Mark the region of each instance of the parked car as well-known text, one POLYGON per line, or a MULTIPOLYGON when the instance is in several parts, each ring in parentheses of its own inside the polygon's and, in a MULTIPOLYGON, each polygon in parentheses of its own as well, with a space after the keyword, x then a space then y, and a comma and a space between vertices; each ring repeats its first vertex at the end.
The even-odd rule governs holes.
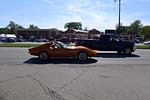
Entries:
POLYGON ((4 37, 0 39, 1 42, 10 42, 8 43, 16 42, 16 38, 10 37, 4 37))
POLYGON ((35 42, 49 42, 49 40, 44 38, 42 39, 35 39, 34 43, 35 42))
POLYGON ((49 40, 50 41, 54 41, 56 39, 54 37, 50 37, 49 40))
POLYGON ((130 54, 136 50, 136 47, 134 42, 132 41, 123 40, 118 38, 117 36, 108 34, 106 35, 101 35, 99 38, 95 39, 89 39, 85 40, 81 39, 77 39, 75 45, 80 46, 85 46, 92 49, 96 50, 105 51, 118 51, 116 52, 120 53, 124 52, 126 54, 130 54))
POLYGON ((22 38, 15 40, 18 42, 24 42, 24 39, 20 39, 22 38))
POLYGON ((150 46, 150 41, 145 41, 144 44, 150 46))
POLYGON ((61 42, 52 42, 48 43, 41 45, 37 47, 34 47, 29 49, 29 53, 32 55, 37 56, 40 58, 38 59, 45 60, 46 60, 51 57, 72 57, 70 58, 74 57, 77 58, 82 61, 84 61, 89 57, 97 56, 96 55, 96 51, 83 46, 68 46, 65 44, 61 42))

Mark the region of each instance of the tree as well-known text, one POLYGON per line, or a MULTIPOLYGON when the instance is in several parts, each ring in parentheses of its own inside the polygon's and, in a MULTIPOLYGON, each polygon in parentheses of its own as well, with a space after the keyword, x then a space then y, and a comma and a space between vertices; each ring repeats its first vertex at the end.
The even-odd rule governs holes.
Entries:
POLYGON ((30 24, 29 27, 29 29, 39 29, 38 26, 34 25, 35 24, 30 24))
POLYGON ((119 25, 116 25, 116 33, 119 35, 126 35, 128 30, 128 26, 123 26, 121 23, 119 28, 119 25))
POLYGON ((150 39, 150 26, 144 26, 141 30, 141 35, 145 35, 144 36, 146 40, 149 39, 150 39))
POLYGON ((68 22, 70 23, 66 23, 64 26, 65 30, 67 27, 68 29, 71 28, 75 29, 82 30, 82 23, 80 22, 68 22))
POLYGON ((15 29, 26 29, 24 27, 18 24, 16 24, 15 27, 15 29))
POLYGON ((128 33, 130 34, 139 35, 143 25, 142 25, 140 20, 137 20, 132 23, 131 24, 128 29, 128 33))
POLYGON ((6 33, 15 34, 15 30, 18 29, 24 29, 24 27, 18 24, 15 24, 15 22, 11 21, 10 22, 6 27, 7 28, 6 32, 7 31, 6 33))
POLYGON ((88 31, 88 28, 86 27, 85 26, 84 31, 88 31))
POLYGON ((15 33, 15 22, 11 21, 10 22, 7 26, 6 28, 8 29, 8 33, 16 34, 15 33))
POLYGON ((6 34, 7 30, 7 28, 0 28, 0 34, 6 34))

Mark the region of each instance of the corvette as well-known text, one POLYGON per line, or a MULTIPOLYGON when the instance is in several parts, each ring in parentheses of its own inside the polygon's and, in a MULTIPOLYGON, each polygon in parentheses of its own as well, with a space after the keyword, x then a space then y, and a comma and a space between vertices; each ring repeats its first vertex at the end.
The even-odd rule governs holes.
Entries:
POLYGON ((48 60, 49 58, 56 57, 56 58, 59 57, 72 57, 77 58, 81 61, 83 61, 87 60, 88 57, 92 57, 96 56, 96 51, 83 46, 68 46, 65 44, 61 42, 52 42, 48 43, 41 45, 37 47, 35 47, 29 48, 29 52, 31 55, 38 56, 40 60, 48 60))

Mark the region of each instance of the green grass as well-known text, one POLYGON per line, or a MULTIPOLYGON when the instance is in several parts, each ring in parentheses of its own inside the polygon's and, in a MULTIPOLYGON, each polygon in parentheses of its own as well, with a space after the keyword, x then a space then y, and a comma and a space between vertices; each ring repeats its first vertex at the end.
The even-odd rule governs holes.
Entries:
POLYGON ((139 49, 150 49, 150 46, 144 45, 137 45, 136 48, 139 49))
POLYGON ((1 42, 0 47, 33 47, 41 45, 42 44, 21 44, 17 43, 19 44, 15 43, 2 43, 1 42))

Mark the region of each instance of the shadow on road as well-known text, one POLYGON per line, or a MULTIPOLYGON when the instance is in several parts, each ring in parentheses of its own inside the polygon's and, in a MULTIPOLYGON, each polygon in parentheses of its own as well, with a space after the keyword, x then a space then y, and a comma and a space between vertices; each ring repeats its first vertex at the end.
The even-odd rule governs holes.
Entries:
POLYGON ((124 54, 112 53, 97 53, 96 57, 109 58, 124 58, 137 57, 141 57, 138 55, 134 54, 128 55, 124 54))
POLYGON ((97 60, 90 58, 85 61, 80 61, 77 59, 52 59, 45 61, 43 61, 37 58, 31 58, 29 59, 23 63, 30 64, 90 64, 98 62, 97 61, 97 60))

